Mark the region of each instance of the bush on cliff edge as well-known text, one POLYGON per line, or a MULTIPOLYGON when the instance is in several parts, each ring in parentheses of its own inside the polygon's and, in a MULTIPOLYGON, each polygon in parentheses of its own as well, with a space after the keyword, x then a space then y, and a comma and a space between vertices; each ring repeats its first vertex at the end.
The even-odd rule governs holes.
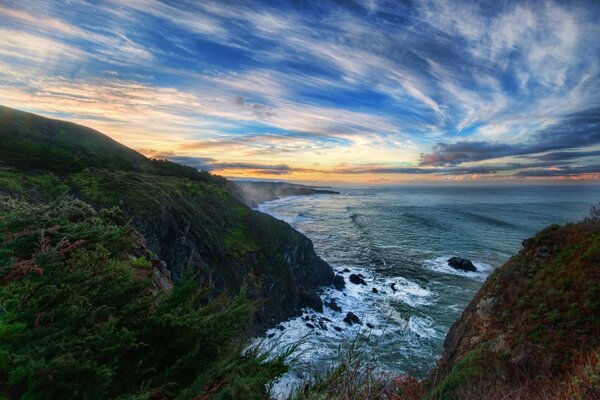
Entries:
POLYGON ((0 398, 124 399, 175 398, 266 398, 266 384, 286 370, 281 357, 267 362, 265 355, 255 351, 242 353, 246 343, 243 338, 256 305, 245 299, 243 293, 235 298, 222 297, 207 304, 189 273, 169 292, 155 290, 152 280, 153 267, 147 251, 140 255, 139 236, 125 222, 117 209, 96 211, 83 202, 67 198, 46 206, 34 206, 5 199, 0 199, 0 398))

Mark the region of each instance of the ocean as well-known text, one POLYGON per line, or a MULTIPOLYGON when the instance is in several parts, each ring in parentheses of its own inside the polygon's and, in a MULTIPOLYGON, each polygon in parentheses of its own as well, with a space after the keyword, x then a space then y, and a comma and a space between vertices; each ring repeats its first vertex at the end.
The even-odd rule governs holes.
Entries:
POLYGON ((270 330, 262 340, 262 345, 279 350, 301 341, 293 368, 275 384, 273 391, 275 397, 283 398, 297 385, 316 371, 324 371, 335 363, 341 349, 355 341, 359 333, 368 337, 364 355, 383 373, 409 374, 422 379, 442 354, 444 336, 491 272, 505 262, 520 249, 521 242, 546 226, 578 221, 588 215, 591 206, 600 202, 600 185, 557 184, 544 186, 411 186, 391 188, 348 189, 334 188, 342 194, 289 197, 261 204, 259 210, 287 222, 312 240, 317 254, 330 264, 337 273, 344 276, 347 285, 344 293, 328 287, 322 295, 324 303, 333 299, 342 309, 341 314, 325 306, 323 314, 308 310, 301 316, 270 330), (446 260, 454 255, 473 260, 478 272, 460 272, 448 266, 446 260), (362 325, 349 326, 342 320, 350 310, 360 318, 362 325), (358 285, 348 282, 350 273, 362 274, 367 285, 358 285))

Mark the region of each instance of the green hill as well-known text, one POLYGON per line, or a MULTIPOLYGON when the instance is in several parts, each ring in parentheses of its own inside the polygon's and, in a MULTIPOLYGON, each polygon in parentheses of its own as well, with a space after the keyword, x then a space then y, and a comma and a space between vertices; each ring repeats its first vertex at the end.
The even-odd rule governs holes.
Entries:
POLYGON ((257 327, 265 327, 297 314, 306 306, 320 308, 319 287, 331 284, 334 276, 331 268, 315 254, 310 240, 283 222, 250 209, 238 197, 228 181, 220 177, 167 161, 149 159, 94 130, 78 125, 2 107, 0 111, 0 194, 35 203, 47 203, 66 195, 73 195, 98 209, 118 206, 145 239, 150 250, 165 263, 175 282, 190 268, 196 273, 198 283, 216 296, 223 293, 235 295, 246 285, 251 297, 264 300, 257 313, 257 327))

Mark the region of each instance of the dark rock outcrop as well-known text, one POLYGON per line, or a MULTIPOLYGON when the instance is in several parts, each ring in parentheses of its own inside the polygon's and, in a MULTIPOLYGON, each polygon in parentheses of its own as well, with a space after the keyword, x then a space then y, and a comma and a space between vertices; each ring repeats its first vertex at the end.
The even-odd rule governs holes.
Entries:
POLYGON ((327 304, 326 302, 327 307, 337 312, 342 312, 342 308, 338 305, 334 299, 331 299, 327 304))
POLYGON ((333 280, 333 286, 338 290, 342 291, 345 287, 345 281, 342 275, 335 275, 334 279, 333 280))
POLYGON ((309 307, 318 312, 321 313, 323 312, 323 303, 319 295, 314 291, 305 291, 300 294, 300 300, 309 307))
POLYGON ((343 320, 343 321, 349 325, 357 324, 362 325, 362 323, 359 318, 360 317, 356 316, 353 312, 348 312, 343 320))
POLYGON ((350 282, 356 284, 366 285, 366 283, 362 276, 355 274, 350 274, 349 279, 350 282))
POLYGON ((447 260, 449 266, 450 266, 455 269, 460 270, 471 272, 475 272, 478 270, 477 269, 472 262, 472 261, 464 258, 458 257, 451 257, 451 258, 447 260))

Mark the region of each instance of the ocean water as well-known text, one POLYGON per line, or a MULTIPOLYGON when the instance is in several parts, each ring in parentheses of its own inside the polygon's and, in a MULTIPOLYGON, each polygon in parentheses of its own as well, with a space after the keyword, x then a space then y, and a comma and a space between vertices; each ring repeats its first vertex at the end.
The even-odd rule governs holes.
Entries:
POLYGON ((324 371, 335 362, 341 349, 356 339, 359 333, 368 337, 365 355, 384 373, 397 374, 406 373, 423 378, 441 355, 444 337, 451 326, 491 272, 519 250, 522 241, 550 224, 560 224, 580 220, 588 214, 590 207, 600 201, 600 185, 550 185, 549 186, 409 187, 378 189, 338 189, 343 194, 289 197, 262 204, 259 210, 285 221, 312 239, 316 252, 346 279, 346 289, 342 292, 328 287, 322 295, 324 302, 334 299, 344 312, 339 313, 325 307, 323 315, 307 309, 302 317, 287 321, 267 332, 262 345, 280 349, 302 340, 294 368, 275 383, 273 390, 274 397, 283 398, 297 385, 316 371, 324 371), (452 256, 471 258, 478 272, 460 272, 449 267, 445 261, 452 256), (342 321, 349 310, 356 314, 364 324, 350 326, 342 321), (361 274, 368 285, 355 285, 348 281, 350 273, 361 274))

